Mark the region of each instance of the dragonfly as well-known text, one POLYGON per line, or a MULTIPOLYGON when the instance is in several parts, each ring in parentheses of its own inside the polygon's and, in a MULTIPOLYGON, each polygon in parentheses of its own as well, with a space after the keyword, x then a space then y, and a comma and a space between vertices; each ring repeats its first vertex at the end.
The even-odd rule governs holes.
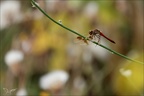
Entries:
POLYGON ((115 42, 103 34, 100 30, 97 29, 89 31, 89 36, 86 38, 84 38, 79 36, 76 38, 80 41, 84 41, 82 42, 88 45, 88 40, 92 41, 96 41, 94 40, 98 39, 98 43, 99 43, 101 36, 108 40, 109 41, 115 44, 115 42))
POLYGON ((96 29, 95 30, 91 30, 89 33, 88 39, 89 38, 91 40, 95 40, 97 36, 98 40, 98 44, 100 40, 100 38, 101 36, 108 40, 109 41, 115 44, 117 44, 115 42, 103 34, 100 30, 96 29))

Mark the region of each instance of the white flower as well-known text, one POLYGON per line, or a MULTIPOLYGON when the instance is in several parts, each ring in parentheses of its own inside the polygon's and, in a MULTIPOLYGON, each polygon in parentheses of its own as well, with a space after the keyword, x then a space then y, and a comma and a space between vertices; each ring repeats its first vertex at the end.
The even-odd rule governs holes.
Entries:
POLYGON ((0 28, 2 29, 6 27, 11 23, 13 22, 17 22, 21 20, 22 16, 20 12, 20 1, 14 0, 9 0, 5 1, 2 1, 0 4, 0 14, 1 12, 0 16, 0 20, 1 20, 0 24, 0 28))
POLYGON ((130 70, 125 70, 122 68, 119 70, 122 75, 126 77, 130 77, 132 75, 132 71, 130 70))
POLYGON ((58 71, 54 71, 49 73, 45 75, 40 78, 40 87, 45 90, 51 89, 55 89, 60 88, 63 86, 64 86, 64 85, 67 81, 69 77, 69 76, 66 72, 61 70, 56 70, 58 71))
POLYGON ((24 57, 24 55, 21 51, 17 50, 12 50, 8 52, 7 53, 5 56, 5 61, 8 66, 10 66, 14 64, 22 61, 24 57))
POLYGON ((98 6, 96 2, 89 2, 84 9, 84 15, 88 17, 88 18, 92 18, 93 17, 97 14, 98 10, 98 6))
POLYGON ((22 88, 18 90, 16 94, 16 96, 27 96, 27 92, 25 88, 22 88))

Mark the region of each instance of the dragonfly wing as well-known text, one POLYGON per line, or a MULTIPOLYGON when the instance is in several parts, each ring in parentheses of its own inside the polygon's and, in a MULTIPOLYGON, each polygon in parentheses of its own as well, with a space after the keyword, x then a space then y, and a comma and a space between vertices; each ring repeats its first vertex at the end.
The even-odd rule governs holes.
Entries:
POLYGON ((98 39, 97 43, 99 44, 100 42, 100 38, 101 36, 100 35, 96 35, 97 39, 98 39))
POLYGON ((84 45, 88 45, 88 41, 86 40, 80 40, 76 38, 74 41, 75 44, 84 45))

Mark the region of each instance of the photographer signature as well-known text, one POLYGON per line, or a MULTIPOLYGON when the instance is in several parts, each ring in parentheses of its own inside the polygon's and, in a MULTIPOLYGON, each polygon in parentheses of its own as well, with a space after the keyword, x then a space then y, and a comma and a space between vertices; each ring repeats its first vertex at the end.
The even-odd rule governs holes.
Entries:
POLYGON ((8 90, 10 89, 4 88, 3 89, 5 93, 5 95, 11 95, 15 90, 16 92, 16 88, 14 89, 8 90))

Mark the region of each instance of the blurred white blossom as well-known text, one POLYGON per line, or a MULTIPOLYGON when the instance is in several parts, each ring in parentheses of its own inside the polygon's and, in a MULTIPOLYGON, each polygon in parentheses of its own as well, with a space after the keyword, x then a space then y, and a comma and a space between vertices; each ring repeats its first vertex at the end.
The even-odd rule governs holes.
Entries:
POLYGON ((27 93, 26 89, 24 88, 22 88, 17 91, 16 96, 28 96, 27 93))
POLYGON ((52 89, 58 89, 64 86, 64 85, 67 81, 69 77, 68 73, 62 70, 58 70, 51 72, 45 75, 40 78, 40 87, 45 90, 52 89))
POLYGON ((10 51, 6 53, 5 57, 5 61, 8 66, 10 66, 16 63, 20 62, 24 59, 24 55, 21 51, 17 50, 10 50, 10 51))
POLYGON ((130 70, 125 70, 122 68, 119 70, 121 74, 122 75, 126 77, 130 77, 132 75, 132 71, 130 70))
POLYGON ((92 18, 97 15, 98 10, 98 6, 97 3, 92 1, 93 2, 89 2, 84 9, 84 15, 88 17, 88 18, 92 18))
POLYGON ((22 15, 20 11, 20 1, 16 0, 4 0, 6 1, 3 0, 0 4, 0 18, 1 22, 0 25, 0 29, 2 29, 8 26, 9 24, 19 22, 21 19, 22 21, 22 15))

